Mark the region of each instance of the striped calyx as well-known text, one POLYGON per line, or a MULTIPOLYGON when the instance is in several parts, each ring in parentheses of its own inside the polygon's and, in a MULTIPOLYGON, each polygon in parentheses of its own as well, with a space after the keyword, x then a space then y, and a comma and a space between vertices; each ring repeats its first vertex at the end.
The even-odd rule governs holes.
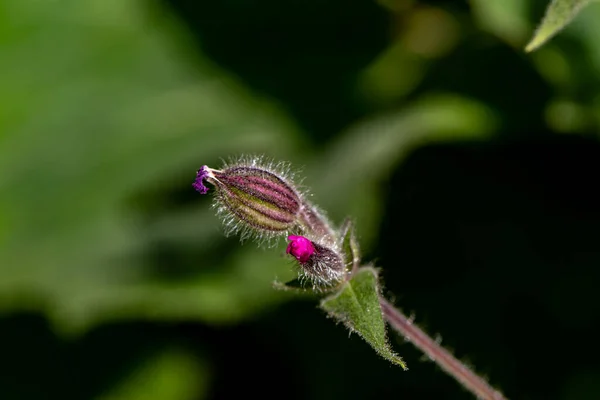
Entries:
POLYGON ((251 165, 234 165, 221 170, 216 170, 204 166, 198 171, 195 183, 193 185, 196 190, 203 194, 209 191, 204 184, 205 180, 214 185, 216 189, 216 198, 220 209, 236 222, 240 222, 248 228, 257 231, 269 233, 278 233, 285 232, 296 224, 301 206, 301 198, 295 189, 281 177, 265 168, 251 165))

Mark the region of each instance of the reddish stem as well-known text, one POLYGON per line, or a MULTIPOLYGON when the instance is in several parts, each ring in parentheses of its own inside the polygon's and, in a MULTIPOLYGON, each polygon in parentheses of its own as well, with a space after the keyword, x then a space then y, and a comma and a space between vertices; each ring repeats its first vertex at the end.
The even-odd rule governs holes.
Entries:
POLYGON ((479 399, 486 400, 508 400, 501 393, 490 386, 485 379, 479 376, 456 358, 449 352, 417 326, 413 324, 411 320, 398 310, 391 304, 386 299, 380 298, 381 305, 384 317, 393 328, 439 366, 443 370, 454 378, 470 392, 479 399))

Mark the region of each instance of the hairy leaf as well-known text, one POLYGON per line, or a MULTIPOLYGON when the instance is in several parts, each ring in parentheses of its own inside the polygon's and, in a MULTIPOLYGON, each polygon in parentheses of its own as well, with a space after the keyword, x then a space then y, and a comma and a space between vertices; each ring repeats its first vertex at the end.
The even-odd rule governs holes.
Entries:
POLYGON ((528 52, 535 50, 545 43, 567 25, 568 25, 584 6, 588 4, 591 0, 552 0, 547 9, 545 15, 542 20, 533 37, 527 45, 525 50, 528 52))
POLYGON ((377 272, 373 268, 365 267, 358 271, 354 277, 343 285, 342 289, 337 293, 324 299, 320 306, 332 316, 343 323, 353 332, 357 333, 372 346, 379 355, 407 370, 405 362, 397 355, 391 349, 387 339, 386 328, 379 301, 379 292, 377 272))

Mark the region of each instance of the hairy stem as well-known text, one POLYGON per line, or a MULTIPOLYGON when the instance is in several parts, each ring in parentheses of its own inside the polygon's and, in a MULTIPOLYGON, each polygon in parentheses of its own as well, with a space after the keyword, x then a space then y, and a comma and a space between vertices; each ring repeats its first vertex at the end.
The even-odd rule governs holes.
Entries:
POLYGON ((485 379, 479 376, 472 370, 457 359, 449 352, 417 326, 413 324, 411 320, 386 300, 380 297, 380 302, 384 317, 393 328, 437 364, 440 368, 453 377, 470 392, 479 399, 486 400, 508 400, 500 392, 491 387, 485 379))

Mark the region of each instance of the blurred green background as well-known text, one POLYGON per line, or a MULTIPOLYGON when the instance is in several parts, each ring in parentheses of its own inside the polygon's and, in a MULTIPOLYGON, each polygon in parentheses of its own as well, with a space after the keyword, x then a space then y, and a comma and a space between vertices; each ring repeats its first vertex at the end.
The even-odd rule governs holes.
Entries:
POLYGON ((407 373, 379 358, 364 342, 324 316, 314 300, 274 291, 271 282, 293 277, 292 262, 284 257, 284 243, 269 250, 225 236, 208 198, 191 189, 196 170, 205 163, 218 168, 221 158, 252 153, 290 161, 301 170, 314 199, 337 222, 352 214, 367 258, 382 268, 387 295, 432 334, 441 333, 444 344, 483 373, 511 399, 600 399, 600 348, 596 340, 600 324, 600 195, 596 190, 600 168, 598 130, 600 123, 600 6, 591 5, 567 29, 536 53, 522 52, 548 2, 541 0, 412 1, 408 0, 219 0, 0 0, 0 399, 188 400, 250 398, 277 399, 468 399, 472 397, 398 336, 391 335, 391 343, 410 365, 407 373))

